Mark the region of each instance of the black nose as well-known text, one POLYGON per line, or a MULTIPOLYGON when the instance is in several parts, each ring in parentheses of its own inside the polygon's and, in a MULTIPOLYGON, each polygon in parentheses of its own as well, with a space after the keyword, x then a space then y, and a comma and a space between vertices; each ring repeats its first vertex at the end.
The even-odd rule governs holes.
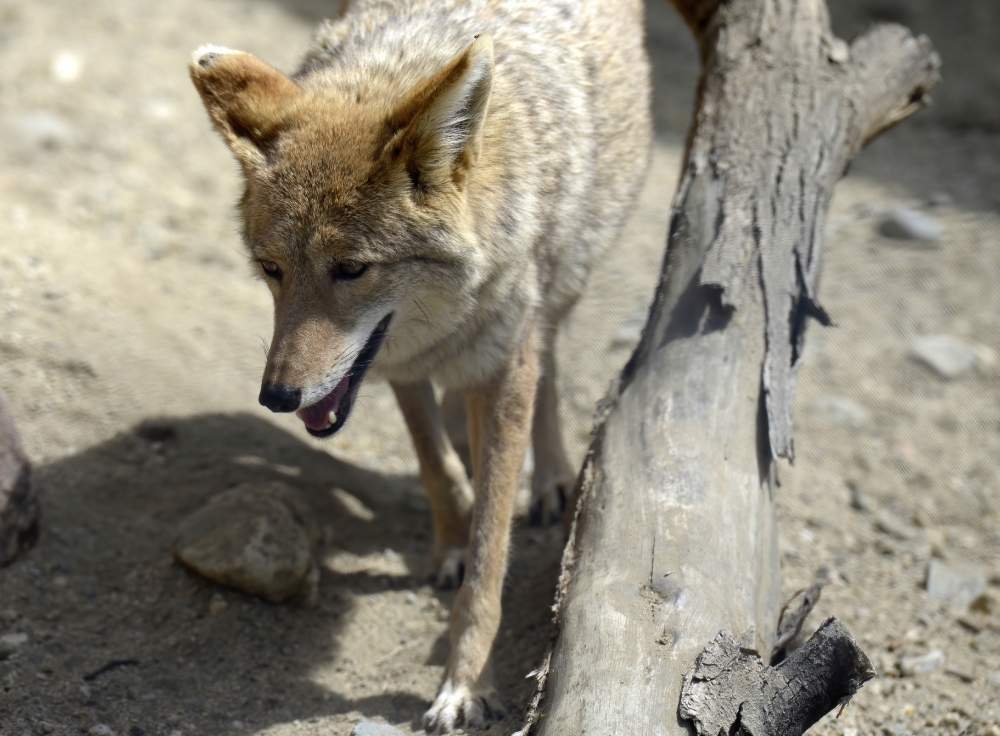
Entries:
POLYGON ((259 403, 274 412, 283 413, 293 412, 299 407, 301 400, 301 389, 281 385, 267 384, 262 387, 259 396, 259 403))

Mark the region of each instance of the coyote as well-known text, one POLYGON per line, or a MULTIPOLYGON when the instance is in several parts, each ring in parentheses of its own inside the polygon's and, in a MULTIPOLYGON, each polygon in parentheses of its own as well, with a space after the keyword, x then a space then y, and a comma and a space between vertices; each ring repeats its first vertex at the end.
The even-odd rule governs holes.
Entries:
POLYGON ((213 123, 242 167, 246 187, 240 203, 243 236, 253 268, 273 292, 276 318, 258 401, 275 412, 296 412, 311 436, 328 437, 341 430, 349 416, 360 384, 368 374, 390 381, 414 442, 432 511, 434 536, 429 567, 441 585, 460 585, 451 620, 451 648, 440 693, 423 718, 429 732, 444 733, 505 714, 492 677, 491 652, 498 629, 516 487, 530 437, 534 451, 533 516, 546 523, 558 518, 574 479, 560 436, 553 349, 556 329, 616 240, 645 177, 651 136, 648 62, 644 51, 642 0, 356 0, 320 27, 298 71, 289 77, 247 53, 207 45, 194 52, 189 72, 213 123), (450 391, 444 404, 464 403, 472 484, 433 393, 432 380, 450 391))

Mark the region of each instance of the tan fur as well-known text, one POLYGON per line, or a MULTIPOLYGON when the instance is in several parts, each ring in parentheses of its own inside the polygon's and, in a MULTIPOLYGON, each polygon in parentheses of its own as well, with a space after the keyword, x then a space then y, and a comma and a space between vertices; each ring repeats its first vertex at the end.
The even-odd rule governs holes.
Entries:
POLYGON ((492 684, 490 653, 498 627, 514 495, 529 436, 534 434, 534 495, 544 522, 557 515, 573 475, 559 436, 553 346, 556 327, 579 297, 591 269, 607 260, 644 177, 650 136, 648 70, 642 44, 640 0, 345 0, 339 18, 321 26, 300 70, 290 78, 247 54, 209 46, 195 52, 190 73, 213 122, 243 167, 246 183, 241 209, 243 234, 254 268, 273 290, 276 325, 262 384, 298 390, 302 407, 317 404, 346 382, 359 356, 391 314, 372 374, 391 381, 415 444, 434 517, 433 571, 442 583, 456 582, 462 561, 467 568, 452 618, 452 647, 441 692, 425 719, 429 731, 446 732, 503 710, 492 684), (451 442, 429 380, 464 394, 474 483, 470 486, 458 456, 466 438, 451 442), (360 264, 367 268, 356 278, 344 278, 360 264))

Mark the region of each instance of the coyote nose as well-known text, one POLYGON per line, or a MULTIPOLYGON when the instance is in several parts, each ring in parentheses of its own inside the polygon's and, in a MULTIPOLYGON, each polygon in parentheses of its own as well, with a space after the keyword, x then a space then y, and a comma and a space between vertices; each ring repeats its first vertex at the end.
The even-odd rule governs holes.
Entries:
POLYGON ((283 413, 293 412, 299 407, 301 400, 301 390, 282 385, 266 384, 262 387, 259 396, 259 403, 274 412, 283 413))

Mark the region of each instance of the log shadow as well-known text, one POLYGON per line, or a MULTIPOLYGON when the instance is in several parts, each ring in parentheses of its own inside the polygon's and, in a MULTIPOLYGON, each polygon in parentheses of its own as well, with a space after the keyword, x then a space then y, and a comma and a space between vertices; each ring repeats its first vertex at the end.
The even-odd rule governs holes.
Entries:
MULTIPOLYGON (((265 421, 249 415, 208 415, 156 423, 170 437, 132 430, 80 454, 35 468, 43 511, 42 532, 37 547, 0 572, 0 609, 17 613, 10 629, 28 634, 26 648, 0 666, 0 677, 32 678, 30 686, 11 691, 10 713, 27 721, 44 720, 77 731, 102 722, 121 735, 239 733, 297 721, 323 723, 324 733, 348 733, 356 721, 369 717, 416 728, 432 697, 427 666, 440 673, 447 650, 447 617, 454 595, 431 588, 421 575, 431 540, 430 512, 417 477, 382 473, 345 462, 265 421), (300 490, 331 541, 319 549, 322 570, 317 607, 307 610, 291 603, 271 604, 199 578, 172 560, 169 547, 176 524, 219 492, 244 481, 281 480, 300 490), (356 500, 355 514, 331 488, 341 489, 356 500), (343 569, 342 558, 359 562, 353 572, 343 569), (390 638, 401 632, 408 639, 399 646, 390 638), (412 631, 398 622, 416 622, 412 631)), ((528 697, 523 675, 539 661, 547 641, 547 622, 560 546, 554 537, 541 559, 515 556, 497 668, 505 697, 519 705, 528 697)), ((521 544, 534 554, 537 543, 521 544)), ((518 532, 543 537, 551 532, 518 532)))

